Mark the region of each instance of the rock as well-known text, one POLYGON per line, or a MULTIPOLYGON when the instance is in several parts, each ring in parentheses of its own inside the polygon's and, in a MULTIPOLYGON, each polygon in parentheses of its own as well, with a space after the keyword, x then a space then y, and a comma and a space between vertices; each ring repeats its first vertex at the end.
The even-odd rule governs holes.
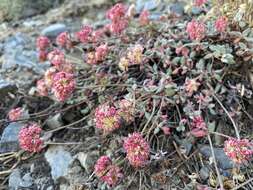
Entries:
MULTIPOLYGON (((233 163, 227 156, 222 148, 214 148, 214 152, 216 159, 218 163, 218 167, 224 170, 231 169, 233 168, 233 163)), ((204 155, 204 156, 208 158, 211 157, 212 157, 211 148, 208 146, 204 146, 200 148, 200 153, 204 155)))
POLYGON ((35 0, 37 1, 31 0, 1 0, 0 3, 0 8, 1 12, 0 15, 1 15, 0 19, 1 21, 6 20, 17 20, 19 19, 28 17, 45 12, 50 8, 54 6, 55 5, 55 1, 49 0, 35 0))
POLYGON ((180 2, 176 2, 178 3, 172 3, 172 4, 168 6, 169 12, 176 14, 180 16, 182 16, 184 13, 184 3, 180 2))
POLYGON ((189 155, 192 149, 193 145, 190 141, 186 140, 183 140, 180 146, 181 153, 187 156, 189 155))
POLYGON ((17 89, 16 85, 3 79, 0 79, 0 95, 3 96, 8 94, 8 92, 14 92, 16 89, 17 91, 17 89))
POLYGON ((20 169, 16 169, 10 174, 9 179, 9 189, 12 190, 16 190, 26 188, 30 189, 31 187, 32 189, 33 184, 33 180, 30 174, 31 173, 26 173, 22 178, 22 173, 20 169))
POLYGON ((45 157, 51 168, 51 174, 53 179, 56 180, 61 177, 65 176, 67 174, 69 165, 73 160, 73 158, 70 153, 65 150, 64 149, 62 146, 52 146, 46 151, 45 156, 45 157))
POLYGON ((23 187, 27 188, 32 186, 33 184, 33 178, 32 178, 30 173, 25 174, 22 178, 22 182, 21 180, 20 186, 23 187))
POLYGON ((76 155, 78 156, 76 156, 79 161, 81 165, 86 171, 88 174, 92 172, 94 168, 94 166, 99 156, 99 152, 97 151, 92 151, 94 152, 87 153, 81 152, 76 155))
POLYGON ((199 174, 201 179, 203 180, 207 180, 209 178, 209 174, 210 170, 205 166, 204 165, 201 169, 199 174))
POLYGON ((0 153, 10 152, 19 150, 18 136, 20 129, 21 131, 22 125, 18 123, 11 123, 5 128, 2 134, 0 142, 0 153))
POLYGON ((43 30, 42 30, 41 34, 48 37, 53 38, 57 37, 59 34, 65 31, 67 31, 67 29, 66 25, 62 24, 61 24, 57 23, 59 24, 54 24, 49 26, 43 30))
POLYGON ((156 0, 137 0, 136 5, 136 9, 137 13, 139 13, 143 10, 153 10, 158 7, 160 2, 156 0))
POLYGON ((61 113, 59 113, 51 117, 46 120, 46 123, 49 128, 53 129, 63 126, 63 123, 61 113))

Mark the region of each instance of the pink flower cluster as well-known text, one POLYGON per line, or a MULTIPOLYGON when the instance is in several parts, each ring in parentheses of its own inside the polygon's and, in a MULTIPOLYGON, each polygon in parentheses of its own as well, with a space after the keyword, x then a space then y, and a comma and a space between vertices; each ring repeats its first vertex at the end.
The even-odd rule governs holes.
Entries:
POLYGON ((196 137, 202 137, 207 135, 208 129, 207 131, 207 126, 204 120, 201 116, 195 116, 192 121, 191 124, 191 134, 195 136, 196 137))
POLYGON ((228 20, 227 17, 223 16, 219 17, 215 22, 215 29, 219 32, 225 32, 226 29, 228 24, 228 20))
POLYGON ((41 131, 42 131, 39 125, 35 123, 21 129, 18 136, 19 137, 19 141, 20 147, 26 151, 33 152, 40 152, 42 148, 43 144, 43 140, 40 137, 41 131))
POLYGON ((23 113, 23 109, 19 107, 14 109, 13 109, 9 111, 8 116, 10 121, 14 121, 20 119, 23 113))
POLYGON ((106 57, 108 53, 109 50, 107 44, 102 44, 104 45, 101 45, 97 47, 96 46, 95 52, 89 52, 87 55, 87 63, 90 64, 96 64, 103 61, 106 57))
POLYGON ((59 68, 61 65, 65 63, 65 56, 63 52, 58 49, 56 49, 52 51, 48 54, 48 59, 51 63, 53 65, 59 68))
POLYGON ((70 39, 70 34, 67 32, 63 32, 59 34, 56 39, 56 44, 61 47, 64 48, 70 48, 72 47, 72 43, 70 39))
POLYGON ((240 164, 246 161, 250 158, 252 158, 253 152, 253 144, 248 141, 250 140, 244 139, 241 140, 232 138, 226 141, 225 142, 224 147, 224 151, 227 156, 236 163, 240 164))
POLYGON ((132 166, 136 168, 144 167, 146 165, 149 158, 150 153, 150 149, 149 145, 146 141, 141 135, 142 134, 138 133, 135 132, 127 137, 124 141, 124 142, 123 146, 127 154, 127 158, 132 166))
POLYGON ((76 36, 79 41, 83 43, 87 43, 89 41, 93 30, 92 27, 91 27, 87 25, 85 25, 85 27, 84 25, 80 31, 76 33, 76 36))
POLYGON ((66 99, 70 97, 70 96, 73 92, 75 88, 75 82, 73 74, 72 74, 65 72, 61 71, 54 74, 53 79, 52 91, 57 99, 57 100, 61 101, 65 101, 66 99))
POLYGON ((41 79, 37 81, 37 89, 40 96, 47 96, 48 94, 48 86, 46 84, 44 79, 41 79))
POLYGON ((123 176, 119 167, 115 165, 113 165, 111 159, 107 156, 101 156, 97 161, 95 165, 95 168, 94 172, 96 175, 98 177, 103 181, 107 183, 107 184, 111 186, 115 186, 123 176))
POLYGON ((139 23, 143 26, 148 25, 150 21, 149 19, 149 15, 150 15, 149 11, 145 10, 143 10, 140 15, 139 18, 139 23))
POLYGON ((115 34, 119 34, 123 32, 128 25, 128 21, 126 17, 127 8, 123 5, 124 4, 118 3, 109 10, 108 10, 106 14, 107 18, 111 20, 111 23, 107 26, 110 31, 115 34))
POLYGON ((39 56, 38 56, 40 61, 45 61, 47 57, 48 51, 49 45, 50 47, 50 42, 49 38, 48 38, 44 36, 41 36, 37 38, 36 44, 37 48, 40 51, 38 52, 39 56))
POLYGON ((193 96, 191 95, 199 89, 197 88, 201 85, 198 81, 197 83, 197 79, 192 79, 186 78, 185 85, 184 83, 185 89, 186 93, 187 91, 188 96, 193 96))
POLYGON ((118 102, 119 111, 118 112, 121 117, 125 122, 130 123, 133 121, 134 121, 134 109, 135 111, 134 107, 133 102, 130 101, 126 99, 123 99, 118 102))
POLYGON ((98 129, 102 129, 105 133, 111 132, 119 128, 120 128, 120 117, 119 113, 116 108, 107 104, 103 104, 96 108, 95 115, 95 120, 96 126, 98 129))
POLYGON ((194 0, 194 5, 199 7, 203 5, 208 1, 206 0, 194 0))
POLYGON ((205 33, 206 29, 205 28, 205 24, 202 22, 194 20, 193 20, 187 24, 186 30, 191 40, 196 40, 200 41, 205 37, 205 33))

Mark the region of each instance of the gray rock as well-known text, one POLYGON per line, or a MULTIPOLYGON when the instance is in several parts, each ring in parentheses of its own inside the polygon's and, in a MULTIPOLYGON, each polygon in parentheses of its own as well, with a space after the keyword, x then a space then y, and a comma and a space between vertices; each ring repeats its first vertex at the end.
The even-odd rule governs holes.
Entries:
POLYGON ((97 160, 99 156, 99 152, 98 151, 95 151, 87 153, 81 152, 77 154, 77 158, 82 166, 86 171, 87 173, 91 173, 93 170, 95 163, 97 160))
POLYGON ((136 9, 137 13, 139 13, 143 10, 153 10, 159 6, 159 2, 156 0, 137 0, 136 5, 136 9))
POLYGON ((18 123, 11 123, 5 128, 2 134, 0 142, 0 153, 10 152, 19 150, 18 135, 18 134, 22 127, 22 125, 18 123))
POLYGON ((192 10, 191 11, 193 15, 199 15, 202 11, 202 9, 198 7, 192 7, 192 10))
POLYGON ((32 178, 30 173, 26 173, 22 178, 22 180, 20 184, 21 187, 27 188, 32 186, 33 184, 33 178, 32 178))
POLYGON ((49 128, 53 129, 63 126, 63 124, 62 117, 60 113, 59 113, 55 115, 54 116, 49 118, 49 119, 46 120, 46 123, 49 128))
POLYGON ((62 146, 53 146, 49 148, 45 154, 45 157, 51 168, 51 174, 53 179, 56 180, 60 177, 62 177, 66 175, 68 171, 68 168, 70 164, 73 160, 73 158, 70 153, 65 150, 64 149, 62 146))
MULTIPOLYGON (((227 156, 222 148, 214 148, 214 152, 216 159, 218 163, 218 167, 224 170, 231 169, 233 168, 233 163, 227 156)), ((212 157, 211 148, 208 146, 204 146, 200 148, 200 153, 204 155, 204 156, 208 158, 211 157, 212 157)))
POLYGON ((33 180, 30 174, 30 173, 25 174, 22 178, 22 174, 20 170, 21 169, 16 169, 10 174, 9 179, 9 189, 12 190, 17 190, 21 188, 23 189, 24 188, 29 188, 33 186, 33 180))
POLYGON ((205 166, 204 165, 201 169, 199 174, 202 180, 207 180, 209 178, 209 174, 210 170, 205 166))
POLYGON ((54 38, 61 33, 67 30, 67 29, 66 25, 62 24, 54 24, 52 25, 51 25, 48 27, 42 30, 41 34, 48 37, 53 38, 54 38))
POLYGON ((16 89, 17 91, 17 89, 16 85, 3 79, 0 79, 0 95, 2 96, 7 95, 8 92, 14 92, 16 89))
POLYGON ((174 3, 170 5, 169 6, 169 11, 180 16, 184 14, 184 4, 179 2, 175 3, 174 3))

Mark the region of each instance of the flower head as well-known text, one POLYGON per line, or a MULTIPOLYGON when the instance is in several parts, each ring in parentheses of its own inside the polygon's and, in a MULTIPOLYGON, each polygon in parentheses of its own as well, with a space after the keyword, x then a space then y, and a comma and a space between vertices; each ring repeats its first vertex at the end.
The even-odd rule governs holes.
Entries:
POLYGON ((95 119, 96 127, 99 129, 101 129, 106 132, 111 132, 119 128, 120 128, 120 116, 118 112, 115 107, 111 106, 110 106, 107 104, 103 104, 96 108, 95 115, 95 119))
POLYGON ((118 65, 121 70, 123 71, 127 71, 130 64, 129 60, 125 57, 122 57, 120 60, 118 65))
POLYGON ((120 100, 118 104, 119 110, 119 114, 124 120, 125 121, 128 123, 132 122, 134 119, 134 107, 133 102, 130 101, 126 99, 121 99, 123 100, 120 100))
POLYGON ((228 24, 228 20, 227 17, 223 16, 219 17, 215 22, 215 29, 219 32, 225 32, 226 29, 228 24))
POLYGON ((206 0, 194 0, 194 5, 199 7, 203 5, 208 1, 206 0))
POLYGON ((103 44, 105 45, 101 45, 97 47, 96 46, 95 58, 97 62, 103 61, 107 55, 108 53, 108 48, 107 44, 103 44))
POLYGON ((150 153, 150 149, 149 145, 141 135, 142 134, 138 133, 135 132, 127 137, 124 141, 124 145, 123 146, 127 154, 127 157, 131 165, 137 168, 142 167, 146 165, 149 158, 150 153))
POLYGON ((10 121, 14 121, 20 119, 23 113, 23 109, 20 107, 13 109, 9 111, 8 116, 10 121))
POLYGON ((54 79, 52 86, 52 91, 57 99, 57 100, 61 101, 61 102, 66 100, 66 99, 70 97, 73 92, 75 88, 75 82, 73 74, 68 73, 61 71, 55 74, 54 73, 53 81, 54 79))
POLYGON ((60 65, 65 63, 65 56, 63 52, 57 49, 56 49, 52 51, 48 54, 48 58, 49 60, 52 64, 53 65, 57 67, 61 66, 60 65))
POLYGON ((40 152, 42 148, 43 142, 41 138, 40 137, 41 131, 42 131, 39 125, 34 123, 35 124, 28 125, 28 126, 21 129, 18 136, 19 138, 19 143, 21 148, 27 151, 32 152, 40 152))
POLYGON ((244 162, 250 158, 252 157, 253 153, 253 144, 248 141, 250 140, 244 139, 241 140, 232 138, 226 141, 225 142, 224 147, 224 151, 227 156, 236 163, 240 164, 244 162))
POLYGON ((107 18, 115 22, 116 21, 117 21, 123 17, 125 16, 127 10, 125 6, 123 4, 119 3, 115 5, 110 9, 108 10, 106 14, 107 18))
POLYGON ((115 22, 113 22, 108 25, 107 26, 107 27, 111 33, 115 34, 117 35, 122 33, 128 26, 128 20, 124 18, 122 19, 121 19, 115 22))
POLYGON ((199 81, 198 83, 196 79, 189 79, 187 78, 184 85, 185 87, 185 89, 188 94, 188 96, 192 96, 193 93, 197 91, 199 86, 200 86, 200 85, 199 81))
POLYGON ((205 122, 201 116, 195 116, 192 121, 191 124, 191 134, 195 136, 196 137, 201 137, 206 136, 207 132, 207 127, 205 122))
POLYGON ((71 46, 71 42, 69 37, 69 33, 67 32, 63 32, 61 33, 57 36, 56 41, 57 45, 59 45, 61 47, 67 47, 67 48, 71 46))
POLYGON ((56 67, 49 67, 51 68, 47 69, 44 75, 45 85, 46 83, 47 87, 51 87, 53 82, 53 77, 54 75, 57 71, 56 67))
POLYGON ((39 61, 42 62, 46 61, 47 59, 48 52, 44 50, 39 50, 38 55, 39 53, 38 58, 39 56, 39 61))
POLYGON ((40 79, 42 80, 38 80, 37 83, 37 89, 40 96, 48 96, 48 86, 46 84, 44 79, 40 79))
POLYGON ((48 48, 50 44, 50 42, 49 38, 48 38, 45 36, 41 36, 37 38, 36 45, 39 50, 46 50, 46 48, 48 48))
POLYGON ((96 175, 98 177, 103 181, 107 183, 107 184, 111 186, 115 186, 118 182, 123 176, 119 167, 112 164, 112 163, 111 159, 107 156, 101 156, 97 161, 95 165, 95 169, 94 172, 96 175))
POLYGON ((199 40, 199 41, 203 39, 205 36, 205 26, 203 22, 195 21, 197 20, 193 20, 187 24, 186 30, 189 35, 191 40, 199 40))
POLYGON ((89 41, 90 35, 91 35, 93 30, 90 26, 86 25, 85 27, 84 25, 80 31, 76 33, 76 36, 80 42, 85 43, 87 43, 89 41))
POLYGON ((137 64, 141 64, 143 59, 143 52, 144 48, 140 45, 138 44, 136 45, 128 52, 127 57, 131 63, 132 65, 137 64))
POLYGON ((144 25, 148 25, 150 20, 149 19, 149 15, 150 15, 149 11, 145 10, 143 10, 140 15, 139 18, 139 20, 140 24, 144 26, 144 25))

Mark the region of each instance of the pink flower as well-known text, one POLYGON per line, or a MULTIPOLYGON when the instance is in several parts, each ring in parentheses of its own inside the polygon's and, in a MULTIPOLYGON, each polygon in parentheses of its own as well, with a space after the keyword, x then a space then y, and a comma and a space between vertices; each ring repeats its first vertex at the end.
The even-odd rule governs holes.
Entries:
POLYGON ((76 33, 76 37, 81 41, 79 42, 85 43, 89 41, 90 35, 91 35, 93 30, 90 26, 86 25, 85 27, 84 25, 80 31, 76 33))
POLYGON ((188 57, 190 51, 189 50, 187 47, 182 46, 177 48, 176 49, 176 54, 178 55, 182 54, 184 57, 188 57))
POLYGON ((108 26, 110 32, 117 35, 122 33, 128 26, 128 20, 126 19, 123 19, 113 22, 110 24, 108 26))
POLYGON ((51 87, 53 82, 53 77, 54 75, 57 71, 56 67, 49 67, 51 68, 47 69, 44 75, 45 85, 46 83, 47 87, 51 87))
POLYGON ((47 51, 43 50, 39 50, 39 54, 38 58, 39 56, 39 61, 42 62, 46 61, 48 53, 47 51))
POLYGON ((103 104, 96 108, 95 115, 95 119, 96 127, 99 129, 101 129, 106 132, 111 132, 119 128, 120 128, 120 117, 118 112, 115 107, 111 106, 110 106, 107 104, 103 104))
POLYGON ((32 152, 40 152, 42 148, 43 142, 41 138, 40 137, 41 131, 42 131, 39 125, 34 123, 35 124, 28 125, 28 126, 21 129, 18 136, 19 138, 19 143, 21 148, 27 151, 32 152))
POLYGON ((48 58, 49 60, 54 66, 59 67, 60 65, 65 63, 65 56, 63 52, 57 49, 56 49, 52 51, 48 54, 48 58))
POLYGON ((118 109, 119 115, 120 115, 122 119, 128 123, 132 122, 133 120, 134 122, 134 111, 135 111, 134 107, 133 102, 130 101, 126 99, 121 99, 123 100, 120 100, 118 104, 119 110, 118 109))
POLYGON ((67 73, 62 71, 55 74, 54 73, 53 81, 54 79, 52 86, 52 91, 54 94, 57 100, 62 102, 66 100, 66 99, 70 97, 73 92, 75 88, 75 82, 73 74, 67 73))
POLYGON ((192 121, 191 124, 191 134, 195 136, 196 137, 201 137, 206 136, 206 135, 208 131, 207 132, 207 127, 205 122, 201 116, 195 116, 192 121))
POLYGON ((199 41, 203 39, 205 36, 205 26, 203 22, 200 22, 193 20, 187 24, 187 26, 186 30, 188 34, 189 35, 191 40, 199 40, 199 41))
POLYGON ((94 172, 96 175, 98 177, 103 181, 107 183, 107 184, 111 186, 115 186, 118 182, 123 176, 119 167, 112 164, 112 163, 111 159, 107 156, 101 156, 97 161, 95 165, 95 169, 94 172))
POLYGON ((185 89, 188 94, 188 96, 192 96, 193 93, 197 91, 200 85, 200 83, 195 80, 197 79, 189 79, 187 77, 184 85, 185 89))
POLYGON ((50 42, 49 38, 48 38, 44 36, 41 36, 37 38, 36 45, 39 50, 46 50, 46 48, 48 48, 50 44, 50 42))
POLYGON ((142 167, 146 165, 149 158, 150 153, 150 149, 149 145, 141 135, 140 133, 136 133, 136 132, 126 137, 128 138, 125 138, 123 146, 127 154, 127 157, 131 165, 135 167, 136 168, 142 167))
POLYGON ((57 36, 56 41, 57 45, 59 45, 61 47, 67 47, 67 48, 71 47, 71 41, 69 37, 69 33, 67 32, 63 32, 61 33, 57 36))
POLYGON ((23 109, 19 107, 14 109, 13 109, 9 111, 8 116, 10 121, 14 121, 20 119, 23 113, 23 109))
POLYGON ((105 30, 104 32, 104 29, 99 29, 97 30, 92 32, 91 37, 92 42, 98 42, 104 34, 105 30))
POLYGON ((107 11, 106 16, 109 19, 115 22, 116 21, 120 20, 123 16, 124 18, 127 10, 125 6, 123 4, 119 3, 115 5, 112 8, 107 11))
POLYGON ((144 26, 144 25, 148 25, 150 20, 149 19, 149 14, 150 16, 149 11, 145 10, 143 10, 140 15, 139 18, 139 20, 140 24, 144 26))
POLYGON ((215 29, 219 32, 225 32, 226 29, 228 24, 228 20, 227 17, 223 16, 219 17, 215 22, 215 29))
POLYGON ((38 80, 37 83, 37 89, 40 96, 48 96, 48 88, 46 84, 44 79, 40 79, 42 80, 38 80))
POLYGON ((194 3, 194 5, 199 7, 203 5, 208 1, 206 0, 195 0, 194 3))
POLYGON ((96 48, 95 57, 95 58, 97 62, 100 62, 104 60, 108 53, 108 48, 107 44, 103 44, 105 45, 100 45, 100 46, 96 48))
POLYGON ((252 143, 250 143, 248 139, 243 139, 241 140, 232 138, 226 141, 225 142, 224 147, 224 151, 227 156, 236 163, 240 164, 251 158, 252 158, 253 152, 252 143))
POLYGON ((86 56, 86 62, 89 64, 93 65, 97 64, 96 55, 95 57, 95 53, 93 50, 92 52, 88 52, 86 56))

